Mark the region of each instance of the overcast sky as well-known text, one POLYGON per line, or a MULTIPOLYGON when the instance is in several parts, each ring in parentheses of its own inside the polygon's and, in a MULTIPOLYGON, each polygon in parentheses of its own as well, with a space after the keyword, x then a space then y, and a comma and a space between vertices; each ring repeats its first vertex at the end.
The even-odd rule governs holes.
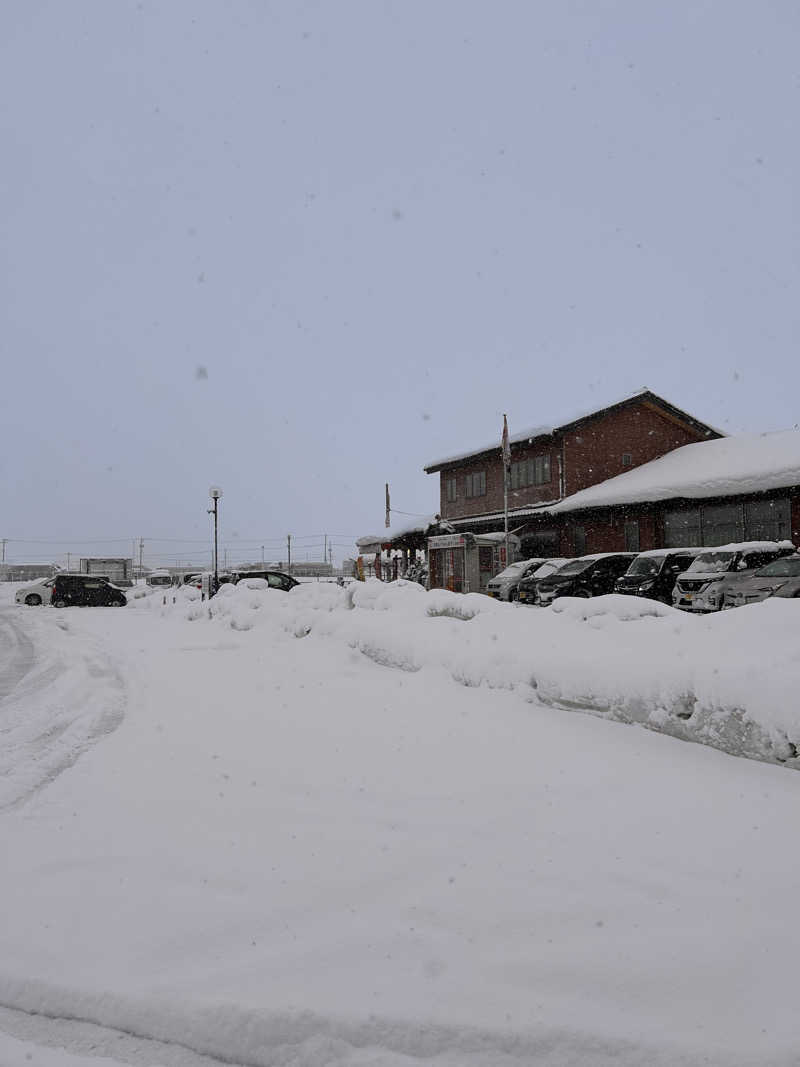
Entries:
POLYGON ((222 531, 232 555, 279 558, 278 540, 291 532, 313 557, 318 534, 335 535, 337 559, 352 553, 351 538, 382 529, 385 481, 397 511, 430 513, 438 507, 438 477, 423 474, 423 463, 500 436, 504 410, 512 433, 612 400, 645 385, 728 433, 794 426, 798 414, 800 9, 794 0, 614 2, 423 0, 300 3, 259 0, 4 0, 0 45, 0 271, 3 368, 0 407, 0 537, 12 538, 6 558, 34 558, 57 549, 19 541, 69 541, 146 538, 145 555, 181 556, 208 545, 208 485, 222 485, 222 531))

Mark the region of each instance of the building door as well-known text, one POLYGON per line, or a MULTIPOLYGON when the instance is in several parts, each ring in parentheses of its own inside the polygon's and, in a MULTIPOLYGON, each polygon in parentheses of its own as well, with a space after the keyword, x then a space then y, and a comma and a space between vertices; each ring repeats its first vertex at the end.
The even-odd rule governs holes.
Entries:
POLYGON ((480 546, 478 550, 479 558, 479 592, 485 593, 489 582, 495 573, 494 550, 493 546, 480 546))
POLYGON ((625 532, 625 551, 630 552, 640 552, 640 541, 639 524, 638 520, 634 520, 625 522, 624 534, 625 532))

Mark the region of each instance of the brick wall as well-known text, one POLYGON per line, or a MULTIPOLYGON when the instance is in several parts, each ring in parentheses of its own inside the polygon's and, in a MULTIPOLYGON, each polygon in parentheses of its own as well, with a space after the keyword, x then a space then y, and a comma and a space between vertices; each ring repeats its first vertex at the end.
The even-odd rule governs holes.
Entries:
POLYGON ((647 462, 683 445, 706 439, 699 432, 672 418, 645 401, 630 407, 603 415, 565 434, 563 442, 565 461, 565 495, 570 495, 647 462), (631 454, 631 466, 623 466, 622 458, 625 453, 631 454))
MULTIPOLYGON (((565 495, 569 495, 640 465, 683 445, 705 439, 702 433, 646 401, 641 401, 623 409, 601 414, 563 435, 538 439, 529 444, 512 446, 512 459, 514 463, 545 454, 550 454, 550 480, 548 484, 509 491, 509 509, 542 504, 560 498, 559 458, 563 453, 565 473, 565 495), (623 456, 626 452, 631 458, 630 466, 623 466, 623 456)), ((440 472, 440 514, 446 519, 457 519, 503 510, 503 474, 499 444, 495 451, 440 472), (479 497, 465 497, 466 476, 482 471, 486 473, 486 494, 479 497), (458 496, 454 502, 446 499, 447 481, 456 479, 458 496)))
MULTIPOLYGON (((502 511, 504 505, 502 460, 499 446, 496 455, 489 454, 480 459, 440 472, 440 514, 447 519, 462 518, 491 512, 502 511), (486 472, 486 492, 485 496, 466 498, 465 493, 466 476, 482 471, 486 472), (456 478, 458 496, 456 501, 448 502, 446 498, 447 481, 456 478)), ((537 445, 515 446, 512 451, 512 461, 515 463, 542 455, 550 454, 550 484, 531 486, 509 491, 509 509, 553 501, 559 497, 557 452, 549 438, 537 445)))

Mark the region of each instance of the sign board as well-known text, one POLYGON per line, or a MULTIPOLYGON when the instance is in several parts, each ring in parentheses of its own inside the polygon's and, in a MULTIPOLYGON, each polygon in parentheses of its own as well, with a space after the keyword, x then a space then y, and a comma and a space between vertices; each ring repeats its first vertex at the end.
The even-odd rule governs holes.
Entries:
POLYGON ((432 537, 428 539, 428 549, 463 547, 466 543, 464 535, 458 534, 446 534, 432 537))

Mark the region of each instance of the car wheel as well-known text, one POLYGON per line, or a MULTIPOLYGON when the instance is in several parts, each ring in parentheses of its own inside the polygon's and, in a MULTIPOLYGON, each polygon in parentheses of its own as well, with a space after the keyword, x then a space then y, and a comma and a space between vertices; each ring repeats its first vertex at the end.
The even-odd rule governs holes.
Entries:
POLYGON ((126 602, 120 599, 121 600, 116 600, 112 601, 112 606, 125 606, 126 602))
POLYGON ((62 599, 54 600, 54 606, 57 608, 63 608, 67 606, 66 601, 62 599))
POLYGON ((29 594, 25 599, 25 604, 29 606, 37 606, 42 604, 42 599, 39 595, 35 594, 29 594))
POLYGON ((518 599, 518 589, 511 589, 509 596, 509 602, 516 602, 518 599))

